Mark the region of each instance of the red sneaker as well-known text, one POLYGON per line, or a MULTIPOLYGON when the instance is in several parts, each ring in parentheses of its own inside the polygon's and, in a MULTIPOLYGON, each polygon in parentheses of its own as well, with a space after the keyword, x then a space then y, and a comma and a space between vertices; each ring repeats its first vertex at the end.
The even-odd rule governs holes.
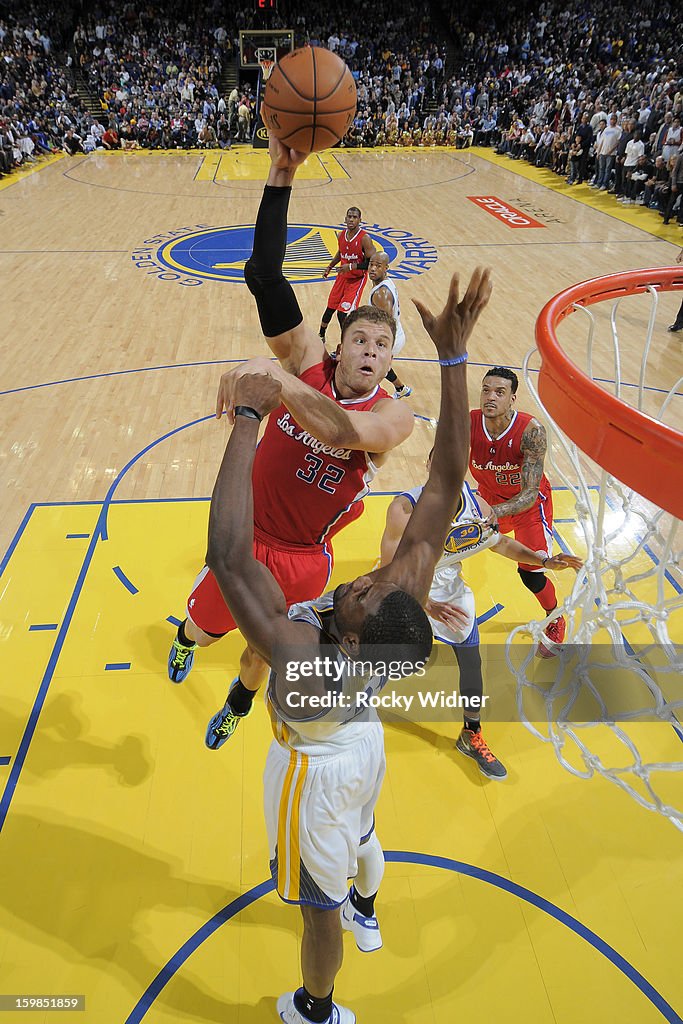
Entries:
POLYGON ((566 621, 564 617, 560 616, 549 624, 544 631, 544 635, 537 648, 536 655, 543 658, 550 658, 555 657, 558 653, 558 647, 563 643, 566 632, 566 621))

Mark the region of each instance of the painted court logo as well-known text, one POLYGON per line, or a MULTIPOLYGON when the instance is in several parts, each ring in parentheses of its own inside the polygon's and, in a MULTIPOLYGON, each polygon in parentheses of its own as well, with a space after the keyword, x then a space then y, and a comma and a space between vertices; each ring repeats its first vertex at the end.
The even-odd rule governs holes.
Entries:
POLYGON ((494 196, 467 196, 468 199, 511 228, 543 228, 545 225, 494 196))
MULTIPOLYGON (((219 227, 200 225, 160 234, 148 239, 132 253, 132 260, 139 269, 161 280, 171 280, 184 285, 197 285, 207 281, 243 283, 245 264, 253 248, 254 224, 219 227)), ((324 282, 323 272, 336 252, 339 226, 313 224, 288 225, 287 244, 283 269, 287 279, 294 284, 324 282)), ((437 261, 437 251, 431 243, 404 230, 372 224, 364 226, 377 249, 385 250, 391 261, 391 277, 398 280, 408 280, 429 270, 437 261)))

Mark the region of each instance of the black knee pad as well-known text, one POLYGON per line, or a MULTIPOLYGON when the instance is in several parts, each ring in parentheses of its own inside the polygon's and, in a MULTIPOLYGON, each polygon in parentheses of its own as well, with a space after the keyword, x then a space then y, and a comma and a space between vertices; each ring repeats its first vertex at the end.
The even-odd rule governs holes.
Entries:
POLYGON ((525 587, 535 594, 540 593, 545 587, 547 580, 545 573, 532 572, 518 567, 517 571, 525 587))

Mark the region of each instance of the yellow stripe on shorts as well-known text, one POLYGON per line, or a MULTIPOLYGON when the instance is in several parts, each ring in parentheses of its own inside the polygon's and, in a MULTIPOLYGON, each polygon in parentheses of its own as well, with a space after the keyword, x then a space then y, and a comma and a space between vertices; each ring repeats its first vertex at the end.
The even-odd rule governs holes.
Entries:
POLYGON ((299 859, 300 855, 299 838, 299 810, 302 790, 308 768, 308 756, 292 751, 281 795, 278 822, 278 877, 277 888, 282 898, 295 900, 299 898, 300 883, 299 859))
POLYGON ((290 899, 298 900, 300 895, 300 854, 299 831, 299 815, 302 789, 306 778, 308 766, 308 755, 300 754, 301 758, 298 777, 296 782, 291 811, 289 836, 291 842, 289 880, 290 899))

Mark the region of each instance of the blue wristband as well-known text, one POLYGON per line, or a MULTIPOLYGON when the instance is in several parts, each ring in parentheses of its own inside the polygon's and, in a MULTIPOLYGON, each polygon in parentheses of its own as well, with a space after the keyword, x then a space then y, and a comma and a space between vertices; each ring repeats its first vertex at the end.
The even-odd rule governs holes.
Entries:
POLYGON ((438 360, 439 365, 445 367, 458 365, 462 364, 466 362, 469 354, 465 352, 459 356, 452 359, 442 360, 438 360))

